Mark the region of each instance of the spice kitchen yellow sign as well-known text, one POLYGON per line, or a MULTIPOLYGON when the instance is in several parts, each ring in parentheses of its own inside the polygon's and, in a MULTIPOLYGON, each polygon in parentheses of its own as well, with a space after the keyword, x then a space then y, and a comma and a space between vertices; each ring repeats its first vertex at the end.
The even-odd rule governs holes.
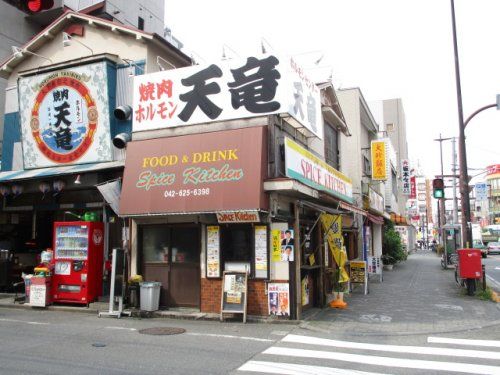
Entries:
POLYGON ((379 141, 372 141, 371 144, 372 171, 372 180, 387 180, 387 146, 385 140, 381 140, 379 141))

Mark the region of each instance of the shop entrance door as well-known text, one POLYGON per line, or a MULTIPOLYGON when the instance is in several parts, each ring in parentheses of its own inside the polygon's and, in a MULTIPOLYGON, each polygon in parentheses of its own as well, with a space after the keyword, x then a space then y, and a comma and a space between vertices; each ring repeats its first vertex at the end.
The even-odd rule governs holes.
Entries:
POLYGON ((160 225, 147 225, 141 226, 141 243, 143 276, 146 281, 158 281, 162 283, 160 298, 160 306, 174 307, 178 306, 189 307, 200 307, 200 228, 196 225, 160 225))

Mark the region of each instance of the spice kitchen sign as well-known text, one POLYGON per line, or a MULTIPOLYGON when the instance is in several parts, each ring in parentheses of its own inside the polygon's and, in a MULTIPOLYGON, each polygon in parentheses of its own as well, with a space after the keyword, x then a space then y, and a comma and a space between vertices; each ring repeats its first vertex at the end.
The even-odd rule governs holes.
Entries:
POLYGON ((107 83, 107 70, 105 62, 101 62, 34 76, 20 78, 18 86, 22 134, 24 167, 25 169, 96 162, 103 162, 112 160, 107 83))
POLYGON ((263 191, 263 175, 266 163, 265 142, 265 127, 250 128, 211 133, 190 135, 131 142, 127 146, 127 152, 123 187, 120 202, 120 215, 137 215, 155 213, 197 212, 238 211, 267 209, 263 191))

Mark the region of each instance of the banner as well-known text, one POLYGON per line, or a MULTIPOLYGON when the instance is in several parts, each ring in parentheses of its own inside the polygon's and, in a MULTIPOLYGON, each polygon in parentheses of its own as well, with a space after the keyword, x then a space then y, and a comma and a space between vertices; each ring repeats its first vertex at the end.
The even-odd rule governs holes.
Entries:
POLYGON ((271 261, 273 262, 277 262, 281 261, 281 231, 279 230, 273 230, 271 231, 272 243, 272 250, 271 261))
POLYGON ((339 283, 345 282, 349 280, 349 276, 346 271, 344 266, 346 261, 345 253, 342 249, 343 244, 342 229, 342 215, 334 215, 323 213, 321 215, 321 221, 323 229, 326 235, 327 241, 332 255, 340 269, 339 283))
POLYGON ((416 183, 416 176, 411 176, 410 179, 410 194, 409 198, 412 199, 416 199, 416 192, 417 188, 416 183))

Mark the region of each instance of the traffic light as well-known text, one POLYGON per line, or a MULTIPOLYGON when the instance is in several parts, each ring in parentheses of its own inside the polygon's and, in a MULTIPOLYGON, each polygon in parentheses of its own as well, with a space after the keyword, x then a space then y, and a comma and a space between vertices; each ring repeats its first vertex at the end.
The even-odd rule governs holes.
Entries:
POLYGON ((444 183, 443 179, 439 178, 437 178, 433 180, 433 197, 437 199, 441 199, 444 198, 444 183))
POLYGON ((27 1, 29 11, 33 13, 41 12, 41 11, 50 9, 54 6, 54 1, 52 0, 31 0, 27 1))

